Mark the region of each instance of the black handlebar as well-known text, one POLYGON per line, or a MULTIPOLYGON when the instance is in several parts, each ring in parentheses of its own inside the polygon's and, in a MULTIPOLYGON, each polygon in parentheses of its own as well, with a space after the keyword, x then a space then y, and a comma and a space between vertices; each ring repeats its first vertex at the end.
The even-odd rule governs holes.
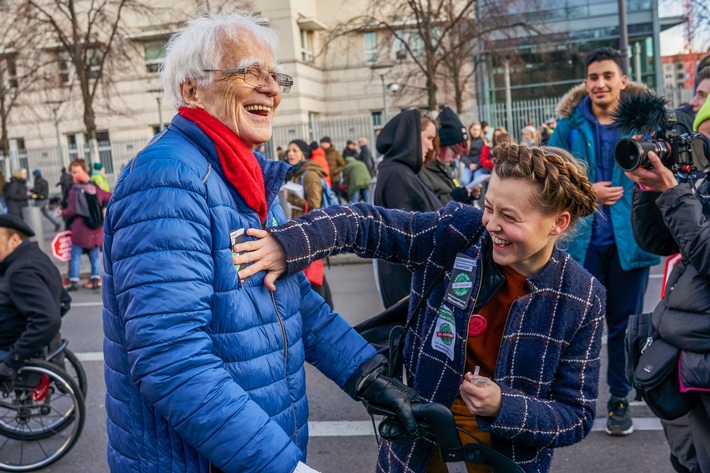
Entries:
MULTIPOLYGON (((466 471, 464 463, 485 464, 493 466, 496 472, 505 473, 524 473, 521 467, 505 456, 480 443, 470 443, 463 446, 460 439, 453 415, 449 409, 440 403, 412 403, 411 407, 418 424, 422 428, 431 431, 435 436, 440 449, 442 461, 449 467, 449 471, 466 471), (459 465, 464 465, 461 470, 459 465)), ((381 415, 393 418, 398 418, 394 411, 371 404, 367 404, 368 413, 375 415, 381 415)))

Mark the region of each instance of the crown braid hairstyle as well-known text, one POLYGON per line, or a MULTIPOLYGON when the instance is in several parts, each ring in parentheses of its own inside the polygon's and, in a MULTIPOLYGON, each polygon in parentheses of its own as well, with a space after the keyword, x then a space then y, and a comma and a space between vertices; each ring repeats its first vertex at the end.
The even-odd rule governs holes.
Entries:
POLYGON ((567 151, 553 147, 536 147, 506 143, 502 143, 491 150, 494 160, 494 171, 498 177, 530 180, 537 184, 540 190, 536 195, 536 202, 545 214, 568 210, 571 216, 570 227, 580 218, 587 216, 596 211, 596 195, 593 187, 588 178, 583 164, 578 161, 567 151))

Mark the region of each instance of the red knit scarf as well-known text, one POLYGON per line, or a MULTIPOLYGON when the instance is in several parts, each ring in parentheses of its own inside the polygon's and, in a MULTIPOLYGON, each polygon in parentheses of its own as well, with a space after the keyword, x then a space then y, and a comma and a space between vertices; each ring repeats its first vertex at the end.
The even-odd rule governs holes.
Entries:
POLYGON ((255 156, 231 130, 203 109, 180 107, 178 111, 180 115, 198 125, 207 136, 214 142, 224 175, 244 200, 248 206, 257 212, 261 222, 265 222, 268 208, 266 201, 264 180, 261 168, 255 156))

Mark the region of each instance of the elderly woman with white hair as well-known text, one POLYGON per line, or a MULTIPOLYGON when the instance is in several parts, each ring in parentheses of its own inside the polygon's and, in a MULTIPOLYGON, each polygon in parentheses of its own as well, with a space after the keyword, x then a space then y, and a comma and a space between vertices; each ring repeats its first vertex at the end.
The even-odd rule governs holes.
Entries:
POLYGON ((275 57, 277 37, 259 18, 237 14, 211 14, 191 21, 168 42, 161 78, 165 93, 179 109, 171 124, 127 165, 119 178, 106 216, 103 309, 108 452, 108 463, 112 472, 288 472, 304 470, 308 433, 304 362, 310 362, 356 400, 375 401, 398 411, 411 432, 417 429, 409 404, 418 398, 412 390, 384 376, 383 358, 312 290, 303 273, 274 282, 261 273, 239 280, 231 246, 243 237, 245 228, 274 226, 286 220, 277 195, 289 165, 267 160, 254 149, 271 138, 273 114, 294 80, 281 72, 275 57))

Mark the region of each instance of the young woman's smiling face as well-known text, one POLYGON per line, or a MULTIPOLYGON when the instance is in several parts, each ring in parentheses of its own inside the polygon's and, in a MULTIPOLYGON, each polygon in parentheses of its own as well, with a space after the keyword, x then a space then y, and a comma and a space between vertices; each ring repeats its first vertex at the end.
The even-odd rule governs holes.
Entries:
POLYGON ((493 241, 493 259, 499 266, 508 266, 527 277, 536 273, 546 264, 552 253, 556 239, 569 225, 569 212, 565 211, 551 214, 543 213, 537 204, 535 197, 539 191, 538 185, 528 180, 512 178, 499 178, 494 171, 491 175, 488 190, 486 194, 483 221, 493 241))

